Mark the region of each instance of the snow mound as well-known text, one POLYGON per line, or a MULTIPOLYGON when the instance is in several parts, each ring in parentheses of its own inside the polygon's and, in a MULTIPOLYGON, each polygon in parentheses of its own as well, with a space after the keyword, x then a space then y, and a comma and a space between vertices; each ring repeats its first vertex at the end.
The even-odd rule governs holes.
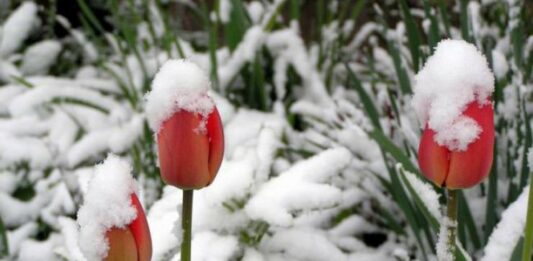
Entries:
POLYGON ((110 154, 102 164, 96 166, 94 174, 89 184, 88 190, 85 196, 84 203, 81 207, 78 213, 78 222, 80 226, 80 230, 79 245, 88 260, 101 260, 106 256, 109 248, 107 240, 105 236, 106 231, 113 227, 122 228, 131 223, 136 217, 136 211, 131 202, 131 194, 136 192, 136 183, 130 174, 131 168, 127 162, 114 155, 110 154))
POLYGON ((39 21, 37 15, 38 8, 36 4, 28 1, 20 5, 9 17, 4 23, 2 32, 0 36, 0 57, 6 57, 8 56, 18 49, 27 38, 34 27, 39 21))
MULTIPOLYGON (((177 111, 182 110, 200 114, 206 121, 208 115, 212 112, 214 105, 212 99, 208 96, 207 92, 210 88, 210 82, 204 71, 196 64, 187 60, 171 60, 165 62, 156 74, 152 83, 152 91, 146 94, 145 98, 146 102, 146 113, 151 129, 157 133, 162 123, 177 111)), ((202 126, 206 124, 201 124, 200 131, 202 126)))
POLYGON ((435 52, 428 60, 422 69, 415 78, 413 105, 423 123, 436 132, 435 141, 440 145, 445 146, 449 149, 455 151, 466 150, 467 146, 477 138, 481 130, 478 124, 471 118, 462 115, 468 104, 476 101, 479 105, 485 105, 494 89, 494 77, 483 54, 478 51, 475 46, 462 40, 452 40, 448 39, 440 42, 437 46, 435 52))

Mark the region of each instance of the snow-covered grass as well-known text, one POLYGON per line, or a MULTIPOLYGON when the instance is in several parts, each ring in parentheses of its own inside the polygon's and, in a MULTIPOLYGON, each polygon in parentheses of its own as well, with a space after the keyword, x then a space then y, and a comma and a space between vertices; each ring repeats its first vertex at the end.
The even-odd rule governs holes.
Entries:
MULTIPOLYGON (((224 125, 226 154, 214 184, 196 193, 193 226, 193 260, 430 260, 436 258, 436 247, 442 218, 443 193, 419 176, 416 157, 421 125, 412 102, 422 105, 436 98, 459 108, 473 95, 482 100, 484 93, 468 90, 469 97, 435 95, 413 98, 412 89, 446 85, 447 73, 465 73, 469 70, 494 71, 494 106, 497 137, 492 174, 481 185, 459 193, 459 221, 457 231, 464 258, 493 260, 511 255, 518 259, 527 199, 524 195, 531 171, 526 154, 532 146, 533 42, 524 1, 420 1, 316 1, 282 0, 254 1, 226 0, 214 1, 215 5, 201 5, 202 1, 115 1, 123 4, 99 6, 113 14, 104 18, 90 7, 103 1, 80 0, 84 22, 80 25, 54 13, 55 9, 28 1, 18 5, 9 3, 9 12, 0 11, 0 46, 0 257, 17 260, 53 259, 84 260, 78 242, 80 231, 75 219, 90 180, 95 177, 95 167, 110 151, 131 162, 151 230, 153 242, 153 261, 178 259, 181 192, 161 183, 152 128, 170 111, 151 111, 144 98, 156 73, 167 60, 185 58, 209 73, 212 84, 208 94, 216 105, 224 125), (446 58, 457 59, 447 41, 436 47, 441 39, 462 39, 478 48, 489 64, 474 57, 459 67, 443 68, 437 85, 419 75, 431 54, 444 52, 446 58)), ((465 91, 459 84, 487 91, 493 84, 467 79, 452 87, 465 91)), ((182 88, 165 80, 153 84, 172 90, 182 88)), ((157 101, 164 103, 174 97, 159 93, 157 101)), ((437 115, 435 121, 449 125, 451 119, 437 115)), ((180 71, 175 74, 187 80, 190 72, 180 71)), ((441 114, 454 116, 455 110, 445 110, 441 114)), ((203 93, 209 86, 198 84, 203 93)))

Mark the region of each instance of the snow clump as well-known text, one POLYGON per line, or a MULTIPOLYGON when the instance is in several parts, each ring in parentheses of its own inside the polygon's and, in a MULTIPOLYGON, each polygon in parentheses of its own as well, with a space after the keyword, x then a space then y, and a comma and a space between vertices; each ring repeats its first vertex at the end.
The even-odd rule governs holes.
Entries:
POLYGON ((101 260, 106 256, 109 249, 108 241, 105 235, 108 230, 114 227, 123 228, 129 224, 135 219, 137 214, 135 208, 131 202, 131 197, 132 193, 136 193, 136 183, 131 174, 131 167, 127 162, 114 155, 110 154, 103 163, 95 167, 94 175, 89 184, 87 192, 84 197, 84 203, 81 207, 78 213, 78 223, 80 227, 79 245, 82 251, 88 260, 101 260))
POLYGON ((213 111, 214 103, 207 93, 210 88, 210 82, 204 71, 196 64, 187 60, 175 60, 171 59, 164 63, 156 75, 152 83, 152 91, 146 94, 145 98, 146 102, 146 113, 150 126, 153 131, 158 132, 163 122, 170 117, 177 111, 183 110, 201 115, 203 119, 199 127, 200 132, 205 130, 205 125, 207 121, 207 116, 213 111))
POLYGON ((470 103, 476 102, 481 106, 490 101, 490 96, 494 89, 494 77, 483 54, 479 52, 475 46, 462 40, 452 40, 448 39, 440 42, 437 46, 434 53, 415 77, 413 105, 419 117, 425 125, 436 132, 434 139, 439 145, 444 146, 453 151, 464 151, 470 143, 477 139, 482 130, 475 120, 462 114, 470 103))

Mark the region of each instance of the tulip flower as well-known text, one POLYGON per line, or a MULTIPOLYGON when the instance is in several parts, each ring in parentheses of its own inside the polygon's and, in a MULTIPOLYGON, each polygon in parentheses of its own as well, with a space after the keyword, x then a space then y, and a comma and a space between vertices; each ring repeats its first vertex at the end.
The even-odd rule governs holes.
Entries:
POLYGON ((136 194, 137 185, 131 174, 131 167, 128 162, 114 155, 110 154, 104 162, 95 166, 95 170, 84 197, 84 202, 77 215, 77 219, 80 229, 79 246, 87 260, 93 260, 150 261, 152 252, 152 245, 148 222, 140 202, 136 194))
POLYGON ((105 233, 109 243, 109 249, 105 261, 150 261, 152 252, 151 238, 147 220, 141 205, 136 195, 132 193, 131 198, 131 202, 135 209, 137 214, 135 219, 130 224, 123 228, 113 227, 105 233))
POLYGON ((221 120, 217 109, 214 106, 212 112, 204 120, 200 114, 184 110, 180 110, 176 112, 168 119, 162 123, 161 129, 157 135, 161 175, 162 179, 168 184, 184 189, 199 189, 212 183, 217 173, 222 161, 224 146, 223 132, 221 120), (206 119, 206 130, 202 131, 198 130, 199 125, 206 119))
POLYGON ((472 44, 462 40, 447 39, 440 42, 432 55, 415 77, 416 82, 414 90, 413 103, 415 109, 424 124, 424 128, 419 146, 418 157, 419 166, 423 175, 437 185, 447 188, 446 217, 441 224, 441 235, 437 244, 437 259, 442 260, 455 259, 457 247, 456 240, 458 193, 457 189, 469 188, 481 182, 488 176, 492 164, 494 139, 493 105, 490 98, 494 89, 494 77, 483 54, 472 44))
POLYGON ((449 189, 462 189, 474 186, 482 181, 488 176, 492 164, 493 156, 494 135, 493 108, 492 104, 489 100, 482 105, 475 101, 468 104, 463 114, 476 122, 480 128, 481 132, 476 140, 469 144, 465 151, 453 151, 444 146, 437 144, 434 138, 435 132, 427 124, 422 134, 418 156, 419 165, 424 176, 430 180, 438 186, 443 186, 449 189))
POLYGON ((198 65, 186 60, 169 60, 160 68, 153 81, 151 92, 146 95, 146 113, 151 128, 156 133, 161 176, 165 183, 183 189, 181 220, 182 219, 183 240, 181 246, 181 261, 189 261, 191 257, 191 238, 193 190, 205 187, 212 183, 222 162, 224 147, 224 140, 223 129, 220 116, 214 103, 208 95, 210 84, 208 77, 198 65))

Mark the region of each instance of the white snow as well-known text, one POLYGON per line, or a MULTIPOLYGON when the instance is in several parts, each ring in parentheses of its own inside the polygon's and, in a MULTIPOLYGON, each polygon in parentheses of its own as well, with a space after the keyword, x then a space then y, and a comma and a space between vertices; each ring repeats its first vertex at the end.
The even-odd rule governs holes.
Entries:
POLYGON ((399 170, 401 167, 401 171, 404 175, 408 182, 415 192, 417 197, 419 197, 424 205, 432 216, 437 220, 441 220, 441 213, 439 208, 440 206, 439 200, 439 196, 433 188, 429 184, 424 182, 420 179, 414 174, 403 169, 400 163, 395 167, 399 170))
POLYGON ((96 167, 87 192, 84 197, 84 202, 78 213, 78 222, 80 226, 80 231, 79 244, 83 252, 88 260, 101 260, 106 256, 109 247, 105 235, 106 231, 114 227, 123 228, 134 220, 137 214, 135 209, 132 205, 131 200, 132 193, 136 193, 136 183, 130 174, 131 168, 127 162, 114 155, 110 154, 104 162, 96 167))
POLYGON ((223 0, 219 1, 219 14, 220 20, 222 23, 226 23, 229 21, 232 9, 232 7, 231 0, 223 0))
POLYGON ((76 85, 63 85, 59 82, 51 82, 49 83, 44 83, 28 91, 12 100, 9 106, 10 113, 14 116, 18 116, 38 110, 42 104, 45 104, 54 100, 72 99, 94 105, 106 110, 110 110, 118 104, 110 97, 104 96, 98 92, 82 88, 76 88, 76 85))
POLYGON ((203 124, 200 123, 199 130, 205 129, 205 124, 208 116, 212 111, 214 107, 214 103, 206 93, 210 88, 210 82, 205 72, 196 64, 187 60, 169 60, 161 66, 152 83, 152 90, 145 96, 146 102, 146 113, 151 129, 158 132, 162 123, 177 111, 182 110, 199 114, 205 119, 203 124))
POLYGON ((348 150, 341 148, 337 148, 325 151, 305 161, 300 162, 282 174, 278 177, 272 179, 260 188, 256 195, 249 201, 245 208, 249 216, 254 219, 261 219, 267 221, 268 223, 286 227, 291 225, 294 220, 290 212, 302 209, 330 208, 340 203, 341 197, 341 192, 338 188, 324 183, 327 179, 341 171, 350 163, 351 155, 348 150))
POLYGON ((485 254, 481 260, 484 261, 491 261, 510 260, 514 249, 520 238, 523 234, 526 221, 526 217, 528 201, 529 185, 523 189, 523 190, 517 200, 508 206, 506 210, 502 214, 501 219, 489 238, 488 242, 484 249, 485 254))
POLYGON ((5 132, 0 132, 0 157, 2 160, 0 163, 0 167, 6 167, 15 164, 26 162, 33 168, 38 169, 43 169, 51 164, 52 155, 43 140, 33 137, 18 137, 5 132))
POLYGON ((473 45, 461 40, 451 40, 447 39, 440 42, 437 46, 435 52, 428 60, 422 69, 415 78, 413 105, 422 123, 427 125, 437 133, 434 138, 437 143, 444 146, 453 151, 464 151, 470 143, 474 141, 482 130, 474 120, 462 114, 468 104, 475 102, 484 106, 494 90, 494 77, 484 56, 473 45))
POLYGON ((61 50, 62 47, 59 41, 53 40, 45 40, 40 42, 39 42, 32 45, 25 51, 21 67, 21 71, 26 75, 44 74, 48 73, 49 68, 54 64, 61 50))
POLYGON ((39 21, 37 15, 37 5, 31 1, 26 1, 19 6, 8 18, 3 25, 0 38, 0 57, 6 57, 11 54, 19 48, 26 38, 27 39, 31 31, 39 21))
POLYGON ((221 260, 232 260, 232 257, 236 256, 238 249, 238 240, 235 236, 231 235, 226 236, 222 236, 212 232, 201 232, 195 234, 193 239, 191 252, 192 252, 191 260, 198 261, 221 260), (209 249, 209 252, 204 250, 209 249))
POLYGON ((495 76, 499 79, 501 79, 506 75, 509 70, 509 66, 506 59, 505 55, 501 52, 496 49, 495 48, 492 52, 492 60, 494 72, 495 76))
POLYGON ((314 229, 296 228, 281 231, 266 239, 264 243, 261 244, 261 248, 270 252, 282 254, 282 260, 308 260, 312 261, 329 260, 344 261, 342 260, 347 260, 347 256, 331 243, 323 231, 316 230, 314 229))
POLYGON ((438 240, 436 244, 436 249, 437 257, 439 261, 454 261, 454 253, 451 252, 450 249, 447 244, 449 235, 448 234, 448 227, 452 227, 453 226, 457 227, 457 222, 452 222, 449 218, 445 217, 443 217, 440 223, 440 228, 438 236, 438 240))

